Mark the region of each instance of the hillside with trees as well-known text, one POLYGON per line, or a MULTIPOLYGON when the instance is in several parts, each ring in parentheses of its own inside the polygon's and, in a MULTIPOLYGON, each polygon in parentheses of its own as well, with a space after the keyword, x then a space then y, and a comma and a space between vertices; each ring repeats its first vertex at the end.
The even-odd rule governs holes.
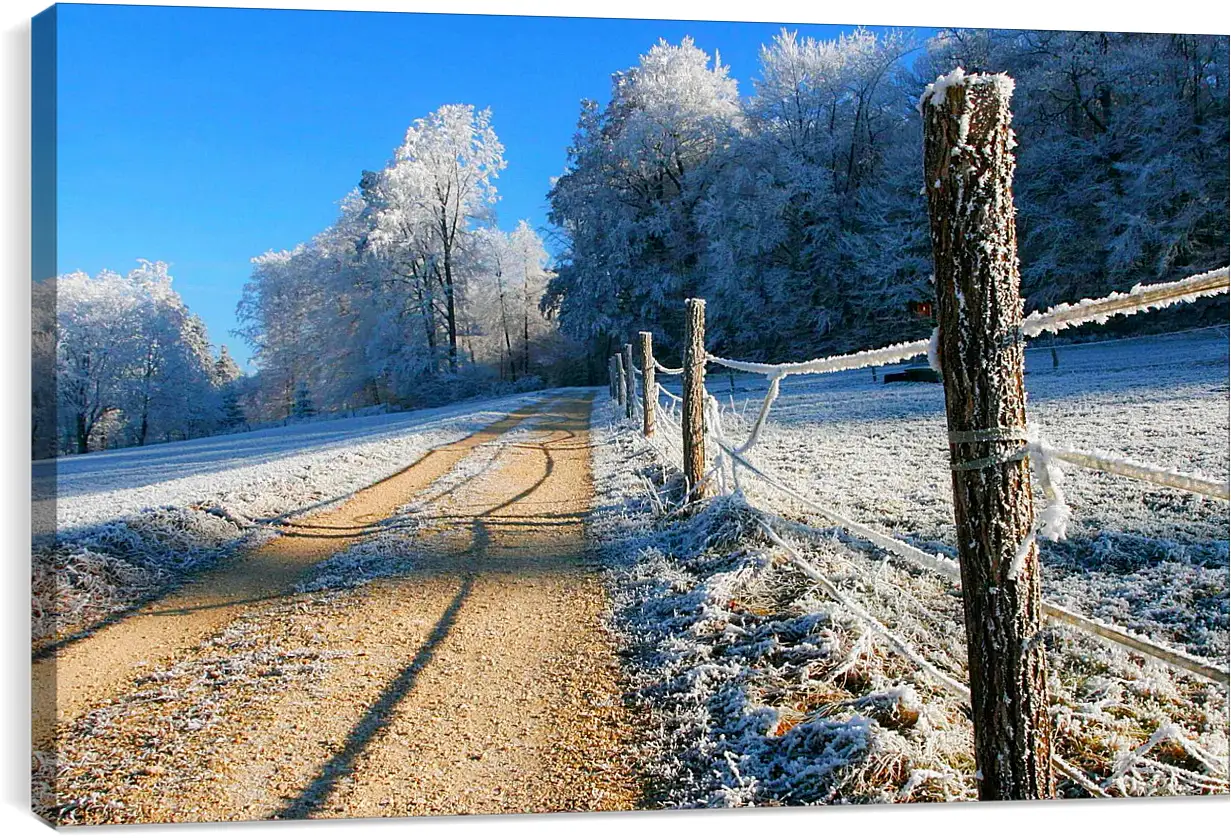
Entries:
MULTIPOLYGON (((671 352, 679 345, 681 300, 694 295, 709 300, 709 341, 722 354, 774 361, 851 350, 924 335, 931 326, 909 317, 909 302, 932 298, 925 201, 921 192, 922 134, 916 103, 925 83, 955 67, 1008 73, 1017 81, 1013 120, 1020 146, 1016 183, 1024 294, 1030 309, 1208 269, 1228 262, 1228 60, 1225 38, 1217 36, 967 30, 944 31, 922 43, 903 33, 876 34, 861 29, 828 42, 801 37, 785 30, 761 51, 760 72, 744 98, 724 65, 690 41, 655 44, 636 66, 614 74, 609 103, 584 101, 566 172, 552 186, 550 219, 559 228, 564 249, 547 297, 569 336, 589 342, 596 375, 613 348, 644 328, 671 352)), ((1226 317, 1217 303, 1184 313, 1191 323, 1226 317)))

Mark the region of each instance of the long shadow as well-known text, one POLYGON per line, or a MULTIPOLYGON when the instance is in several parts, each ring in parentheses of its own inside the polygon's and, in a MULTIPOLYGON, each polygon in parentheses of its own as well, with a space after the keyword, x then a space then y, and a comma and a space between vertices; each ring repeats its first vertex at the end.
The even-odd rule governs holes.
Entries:
MULTIPOLYGON (((351 773, 359 756, 390 725, 396 706, 414 689, 419 673, 431 660, 435 651, 446 638, 454 624, 463 604, 473 587, 479 567, 472 564, 459 591, 434 628, 431 634, 414 658, 386 687, 351 730, 342 749, 329 759, 297 797, 283 805, 272 817, 276 819, 296 819, 305 818, 320 809, 341 778, 351 773)), ((488 524, 494 514, 534 494, 550 477, 555 470, 556 463, 551 447, 556 440, 547 440, 529 447, 546 455, 543 472, 530 486, 476 515, 464 519, 472 526, 472 542, 466 554, 473 562, 488 552, 492 539, 488 524)), ((565 435, 557 441, 566 442, 577 435, 566 429, 555 429, 565 435)))
MULTIPOLYGON (((40 644, 35 642, 30 662, 38 663, 55 655, 59 652, 133 616, 150 605, 168 598, 194 583, 206 578, 212 573, 226 573, 229 562, 240 561, 247 548, 237 543, 227 548, 229 554, 221 556, 174 580, 169 584, 102 617, 57 640, 40 644)), ((258 525, 277 528, 279 537, 306 539, 332 538, 357 540, 375 535, 390 527, 382 521, 366 527, 320 527, 287 520, 346 499, 356 493, 352 492, 312 503, 267 519, 258 519, 258 525), (310 534, 304 530, 339 529, 345 533, 335 536, 310 534)), ((506 416, 453 443, 429 450, 409 465, 372 485, 390 480, 426 462, 431 458, 455 446, 471 442, 470 448, 476 448, 483 442, 473 443, 475 438, 486 434, 495 439, 537 414, 536 410, 549 404, 551 399, 541 399, 506 416), (510 427, 497 431, 491 429, 505 424, 510 427)), ((227 601, 184 609, 168 609, 154 613, 161 615, 174 615, 278 598, 284 592, 264 597, 227 601)), ((58 542, 72 542, 77 530, 48 534, 46 547, 58 542)), ((485 470, 463 480, 454 490, 482 475, 485 470)), ((82 530, 93 530, 98 525, 90 525, 82 530)), ((33 546, 38 547, 42 542, 35 538, 33 546)))
MULTIPOLYGON (((341 539, 363 537, 397 529, 418 529, 418 523, 404 524, 392 523, 393 519, 384 519, 356 532, 350 528, 304 525, 303 531, 298 530, 282 533, 296 538, 319 539, 341 539), (346 531, 340 535, 318 534, 307 531, 341 529, 346 531)), ((552 450, 574 450, 555 446, 556 440, 547 440, 537 444, 518 444, 509 447, 520 447, 527 450, 541 451, 546 456, 547 464, 543 474, 528 488, 480 514, 481 518, 491 518, 493 513, 509 506, 531 495, 549 479, 555 468, 555 459, 552 455, 552 450)), ((429 503, 456 492, 470 482, 490 472, 490 467, 469 476, 442 494, 422 500, 429 503)), ((415 521, 426 520, 453 522, 459 518, 468 522, 472 520, 472 516, 415 516, 415 521)), ((562 442, 576 438, 576 434, 571 431, 555 429, 565 435, 558 440, 562 442)), ((547 515, 546 517, 569 517, 547 515)))
POLYGON ((436 650, 449 634, 464 603, 473 588, 475 576, 467 573, 460 589, 413 660, 390 682, 349 733, 344 747, 329 760, 299 795, 271 816, 275 819, 290 819, 305 818, 320 808, 341 778, 350 774, 356 760, 373 740, 389 726, 395 707, 414 687, 421 671, 431 660, 436 650))

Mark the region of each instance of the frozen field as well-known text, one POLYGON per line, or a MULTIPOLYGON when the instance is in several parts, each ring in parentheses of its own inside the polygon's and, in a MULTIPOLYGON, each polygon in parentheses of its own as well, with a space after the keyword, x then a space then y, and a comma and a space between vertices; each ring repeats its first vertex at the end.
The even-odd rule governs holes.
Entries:
MULTIPOLYGON (((679 499, 678 442, 667 428, 650 446, 601 399, 596 408, 595 479, 599 500, 592 527, 606 546, 617 627, 629 648, 633 685, 653 731, 644 755, 664 804, 688 806, 969 799, 975 794, 971 731, 966 712, 935 676, 893 649, 853 608, 890 629, 943 677, 966 681, 962 598, 951 583, 846 535, 756 479, 743 478, 749 506, 739 498, 719 499, 700 515, 679 519, 668 512, 679 499), (764 536, 756 509, 774 511, 822 529, 806 538, 782 526, 779 533, 838 589, 847 602, 836 601, 790 562, 787 551, 764 536)), ((1067 542, 1042 544, 1047 599, 1226 665, 1228 614, 1228 505, 1160 487, 1067 466, 1065 487, 1073 514, 1067 542)), ((884 384, 865 371, 788 378, 752 459, 812 500, 927 550, 955 556, 942 388, 935 384, 884 384)), ((1225 793, 1227 789, 1227 689, 1175 671, 1063 627, 1045 631, 1057 753, 1075 773, 1057 776, 1063 796, 1225 793)), ((1212 329, 1143 339, 1057 347, 1058 367, 1046 342, 1028 351, 1028 414, 1051 443, 1107 451, 1148 463, 1225 480, 1228 469, 1228 341, 1224 331, 1212 329)), ((711 369, 707 388, 726 405, 723 420, 729 438, 740 441, 765 392, 765 379, 711 369)))
MULTIPOLYGON (((328 420, 150 446, 63 457, 34 463, 33 478, 39 494, 45 493, 50 478, 55 475, 57 528, 62 535, 75 528, 95 524, 152 507, 189 504, 214 495, 233 495, 244 505, 261 503, 261 496, 279 492, 288 478, 309 484, 315 494, 344 494, 394 472, 427 449, 464 436, 540 396, 521 394, 504 398, 452 405, 440 408, 358 418, 328 420)), ((268 498, 270 508, 280 503, 277 497, 268 498)))
MULTIPOLYGON (((790 377, 786 381, 753 459, 806 496, 863 524, 874 525, 922 547, 956 556, 942 386, 923 383, 880 384, 867 369, 821 376, 790 377)), ((1048 571, 1045 581, 1063 605, 1183 643, 1197 653, 1223 658, 1227 652, 1227 605, 1225 579, 1228 557, 1228 504, 1116 476, 1065 465, 1065 489, 1073 515, 1066 542, 1040 542, 1048 571), (1191 613, 1192 599, 1213 584, 1214 599, 1204 604, 1222 616, 1217 625, 1191 613)), ((1229 358, 1226 332, 1208 329, 1165 336, 1056 347, 1058 368, 1045 341, 1027 351, 1028 420, 1039 425, 1044 439, 1056 445, 1107 451, 1145 463, 1226 481, 1228 472, 1229 358)), ((724 418, 733 439, 755 415, 766 387, 762 377, 736 375, 734 393, 727 374, 711 370, 707 387, 729 409, 724 418)), ((791 507, 791 501, 773 496, 771 505, 791 507)))

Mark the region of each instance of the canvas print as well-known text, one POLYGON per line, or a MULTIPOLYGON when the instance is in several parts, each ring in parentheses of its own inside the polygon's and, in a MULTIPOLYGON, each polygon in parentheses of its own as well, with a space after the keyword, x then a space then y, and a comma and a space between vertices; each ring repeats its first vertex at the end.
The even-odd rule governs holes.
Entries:
POLYGON ((1226 34, 1129 33, 57 4, 33 19, 32 784, 35 811, 54 825, 1228 795, 1229 40, 1226 34))

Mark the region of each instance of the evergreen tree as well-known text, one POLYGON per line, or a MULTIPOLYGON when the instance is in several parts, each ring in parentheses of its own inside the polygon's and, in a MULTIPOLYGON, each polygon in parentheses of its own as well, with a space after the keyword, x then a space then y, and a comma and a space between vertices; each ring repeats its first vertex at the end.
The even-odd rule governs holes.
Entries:
POLYGON ((306 383, 301 382, 297 387, 295 394, 292 410, 292 417, 297 420, 306 420, 316 415, 317 411, 306 383))

